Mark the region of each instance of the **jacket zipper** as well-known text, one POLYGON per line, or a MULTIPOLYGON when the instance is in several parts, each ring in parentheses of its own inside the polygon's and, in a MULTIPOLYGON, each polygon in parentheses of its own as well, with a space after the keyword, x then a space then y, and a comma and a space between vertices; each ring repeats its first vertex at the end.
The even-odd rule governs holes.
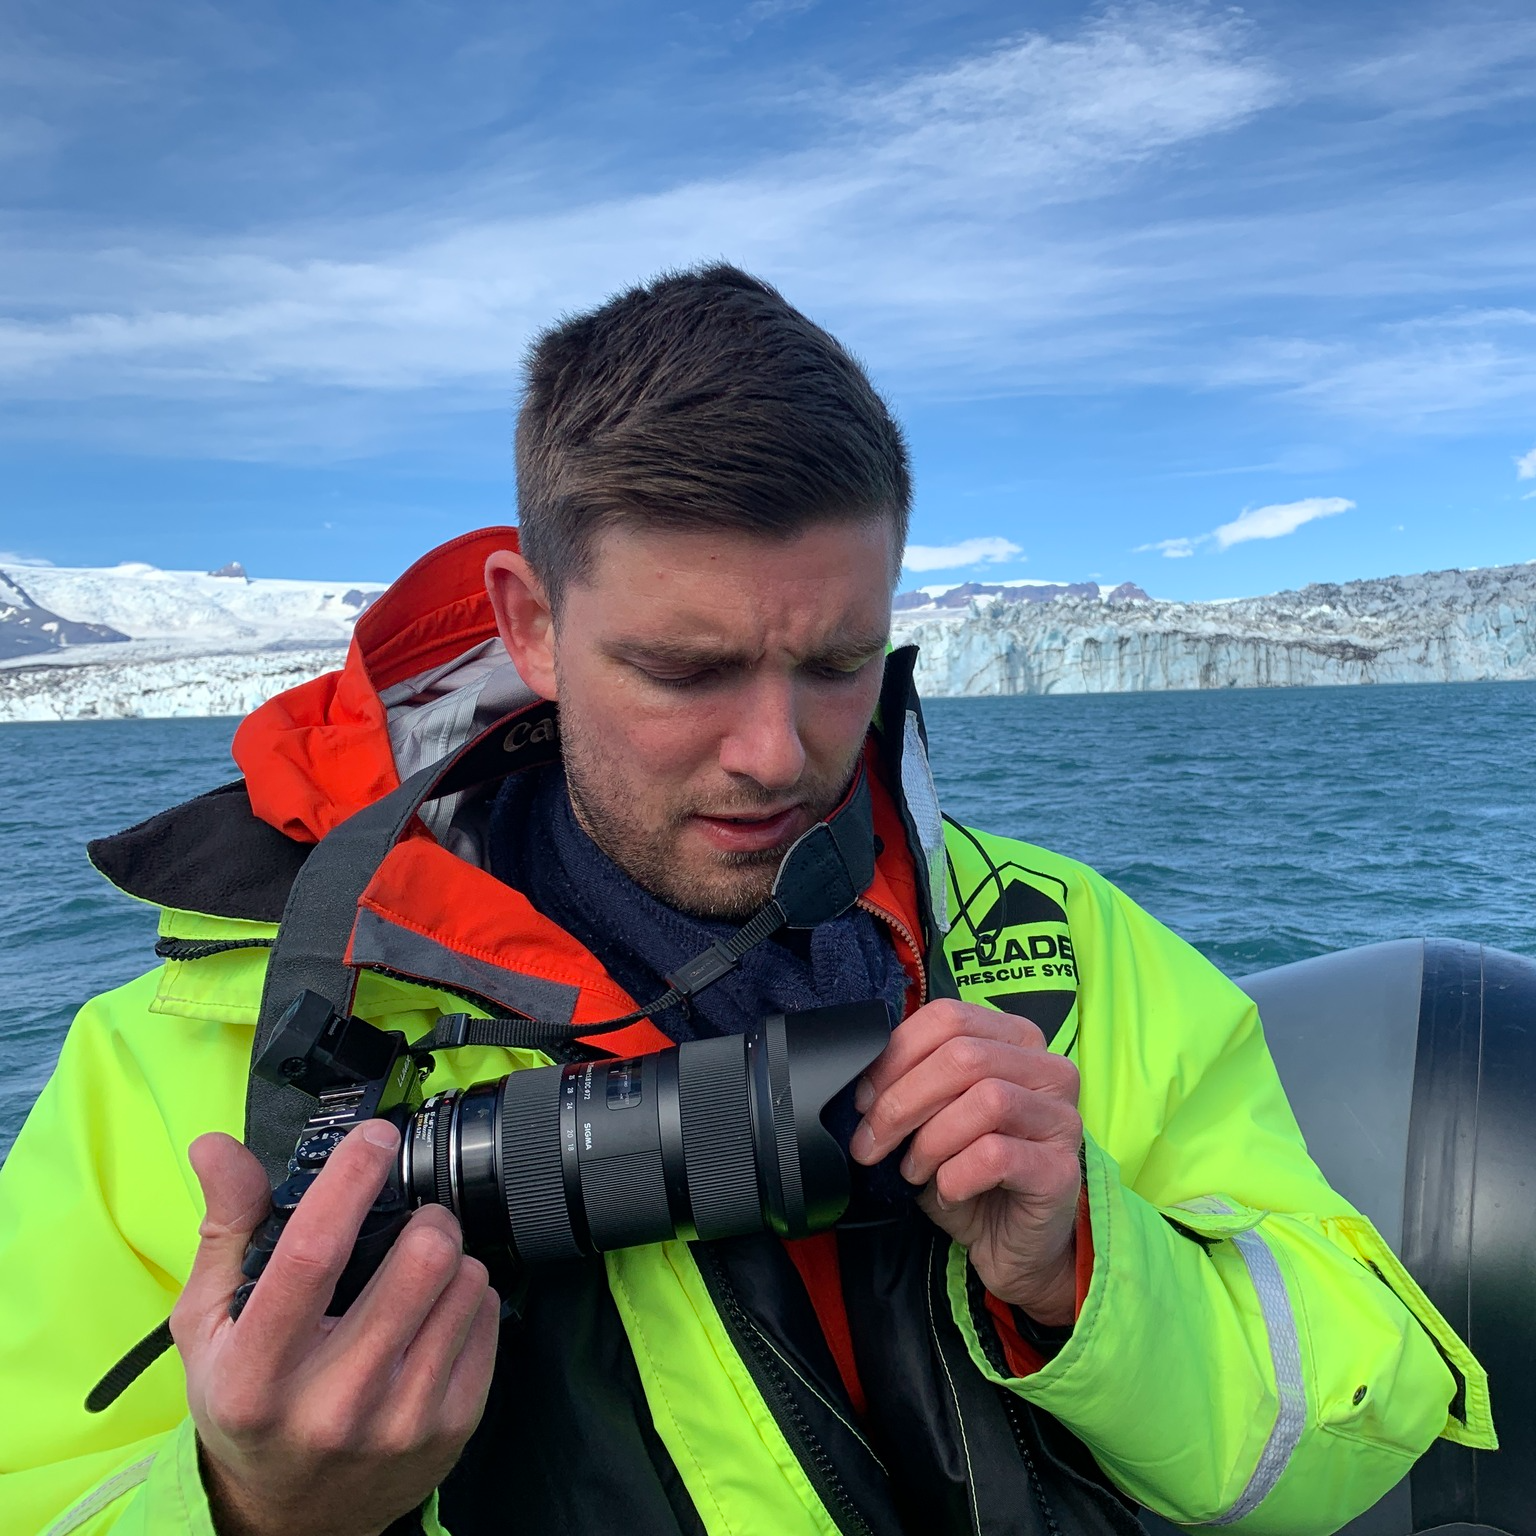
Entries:
MULTIPOLYGON (((1005 1388, 999 1388, 1003 1395, 1004 1409, 1011 1432, 1049 1536, 1063 1536, 1049 1504, 1032 1452, 1029 1447, 1022 1420, 1023 1404, 1005 1388)), ((948 1381, 952 1401, 963 1442, 965 1438, 964 1416, 959 1397, 949 1376, 949 1367, 939 1335, 938 1314, 934 1304, 934 1289, 941 1270, 934 1267, 938 1260, 940 1245, 937 1235, 930 1248, 928 1294, 929 1324, 933 1348, 948 1381)), ((971 1490, 973 1519, 980 1536, 980 1513, 975 1501, 974 1486, 971 1490)), ((969 1463, 969 1449, 965 1452, 969 1463)))
POLYGON ((153 951, 159 959, 170 961, 196 961, 233 951, 257 948, 270 948, 273 943, 272 937, 264 937, 233 940, 199 940, 165 937, 157 940, 153 951))
POLYGON ((1023 1408, 1018 1398, 1006 1388, 998 1388, 1004 1395, 1005 1412, 1020 1456, 1023 1462, 1048 1532, 1050 1536, 1062 1536, 1046 1497, 1043 1485, 1031 1451, 1028 1446, 1022 1421, 1023 1408))
POLYGON ((910 929, 896 916, 861 895, 856 901, 856 906, 883 921, 904 941, 915 960, 919 981, 919 1006, 926 1004, 928 991, 927 968, 922 951, 910 929))
POLYGON ((746 1313, 716 1256, 705 1245, 695 1244, 691 1249, 709 1276, 709 1288, 725 1306, 720 1314, 735 1347, 755 1365, 753 1376, 779 1426, 784 1431, 817 1496, 833 1515, 840 1529, 852 1536, 874 1536, 873 1530, 854 1503, 829 1454, 810 1427, 780 1369, 775 1353, 746 1313))

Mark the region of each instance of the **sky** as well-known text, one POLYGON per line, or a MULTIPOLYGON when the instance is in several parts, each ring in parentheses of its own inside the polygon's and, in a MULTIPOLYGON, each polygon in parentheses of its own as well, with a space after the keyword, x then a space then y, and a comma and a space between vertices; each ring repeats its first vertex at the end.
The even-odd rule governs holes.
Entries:
POLYGON ((1218 599, 1323 581, 1536 559, 1536 10, 1527 4, 994 4, 976 0, 725 0, 690 7, 621 0, 489 6, 445 0, 328 0, 328 4, 0 0, 0 561, 207 569, 238 558, 252 575, 387 581, 441 539, 516 516, 510 445, 523 348, 540 327, 665 269, 724 257, 768 279, 860 356, 908 431, 918 487, 905 585, 968 580, 1135 581, 1157 597, 1218 599))

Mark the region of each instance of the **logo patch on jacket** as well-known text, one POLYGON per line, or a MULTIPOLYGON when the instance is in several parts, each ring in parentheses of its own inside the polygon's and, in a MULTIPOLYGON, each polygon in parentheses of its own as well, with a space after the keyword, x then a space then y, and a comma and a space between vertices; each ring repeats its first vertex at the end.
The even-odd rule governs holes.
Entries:
POLYGON ((1010 861, 994 866, 972 891, 962 895, 959 912, 947 940, 948 959, 963 999, 988 1004, 1034 1022, 1050 1041, 1066 1020, 1076 1000, 1079 973, 1065 913, 1066 885, 1060 880, 1010 861))

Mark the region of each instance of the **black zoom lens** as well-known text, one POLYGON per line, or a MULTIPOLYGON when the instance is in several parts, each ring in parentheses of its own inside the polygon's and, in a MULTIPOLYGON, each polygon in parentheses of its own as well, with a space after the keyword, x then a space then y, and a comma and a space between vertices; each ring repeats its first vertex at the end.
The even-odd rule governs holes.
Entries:
POLYGON ((890 1038, 886 1005, 877 1001, 769 1017, 745 1035, 700 1040, 645 1057, 524 1070, 491 1082, 433 1097, 407 1123, 401 1153, 401 1181, 411 1204, 446 1204, 460 1217, 468 1250, 513 1247, 525 1263, 564 1259, 671 1238, 713 1239, 767 1230, 795 1238, 831 1226, 849 1205, 848 1160, 821 1118, 829 1102, 871 1064, 890 1038))

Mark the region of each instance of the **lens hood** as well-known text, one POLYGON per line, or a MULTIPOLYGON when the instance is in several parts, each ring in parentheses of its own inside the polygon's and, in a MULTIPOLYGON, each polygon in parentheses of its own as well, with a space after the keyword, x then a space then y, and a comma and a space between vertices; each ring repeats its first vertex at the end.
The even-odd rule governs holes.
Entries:
POLYGON ((753 1134, 764 1208, 773 1229, 782 1237, 800 1238, 832 1225, 849 1205, 851 1182, 847 1155, 823 1118, 832 1100, 870 1066, 887 1044, 892 1026, 886 1004, 875 1000, 767 1017, 746 1036, 753 1134))

